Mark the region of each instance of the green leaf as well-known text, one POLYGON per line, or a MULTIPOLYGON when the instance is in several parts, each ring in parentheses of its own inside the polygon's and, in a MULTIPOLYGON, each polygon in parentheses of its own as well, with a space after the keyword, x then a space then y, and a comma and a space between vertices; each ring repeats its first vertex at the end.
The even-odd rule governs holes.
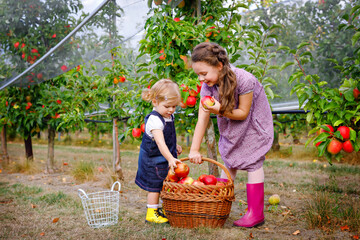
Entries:
POLYGON ((342 120, 338 120, 333 124, 335 127, 340 125, 341 124, 345 122, 342 120))
POLYGON ((353 7, 350 12, 350 15, 354 14, 360 7, 360 5, 357 5, 353 7))
POLYGON ((360 37, 360 31, 358 32, 356 32, 353 36, 351 40, 352 41, 352 45, 354 46, 360 37))
POLYGON ((287 46, 282 46, 278 47, 279 48, 275 51, 285 50, 288 51, 291 49, 287 46))
POLYGON ((310 43, 308 42, 304 42, 300 43, 297 47, 297 51, 298 50, 302 48, 305 46, 310 45, 310 43))

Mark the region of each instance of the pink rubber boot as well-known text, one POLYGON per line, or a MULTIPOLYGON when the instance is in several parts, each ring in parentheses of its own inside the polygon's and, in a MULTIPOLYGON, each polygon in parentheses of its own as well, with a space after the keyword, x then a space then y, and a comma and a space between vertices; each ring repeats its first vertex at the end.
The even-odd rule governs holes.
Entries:
POLYGON ((264 183, 257 183, 253 184, 247 184, 247 196, 248 210, 244 216, 238 220, 233 223, 234 226, 241 227, 245 227, 249 228, 254 227, 261 225, 265 222, 264 219, 264 183))

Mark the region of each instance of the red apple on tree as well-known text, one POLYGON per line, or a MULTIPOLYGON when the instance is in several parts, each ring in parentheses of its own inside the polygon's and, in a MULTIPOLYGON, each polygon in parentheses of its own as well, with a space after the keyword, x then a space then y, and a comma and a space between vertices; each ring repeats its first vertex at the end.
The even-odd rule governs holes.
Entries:
POLYGON ((341 135, 343 138, 343 140, 346 140, 350 138, 350 128, 346 126, 341 126, 336 130, 339 131, 341 135))
POLYGON ((206 96, 202 98, 201 101, 202 104, 205 109, 207 109, 207 106, 205 105, 211 106, 215 105, 215 101, 213 97, 209 96, 206 96))
POLYGON ((329 128, 330 132, 322 128, 320 128, 319 133, 320 134, 324 132, 330 133, 330 135, 333 135, 334 131, 333 127, 331 125, 327 124, 326 124, 322 126, 327 126, 329 128))
POLYGON ((141 129, 139 128, 133 128, 132 131, 132 136, 136 138, 139 138, 141 135, 141 129))
POLYGON ((355 99, 357 100, 359 98, 360 92, 358 89, 359 88, 354 88, 353 93, 355 99))
POLYGON ((183 184, 187 184, 191 185, 194 181, 194 179, 192 177, 188 176, 187 176, 183 178, 179 181, 178 182, 178 183, 183 184))
POLYGON ((321 140, 319 143, 318 141, 315 145, 317 148, 322 142, 321 140))
POLYGON ((15 48, 19 48, 18 47, 20 43, 18 42, 17 41, 14 45, 15 48))
POLYGON ((186 102, 187 106, 192 107, 194 107, 196 103, 196 98, 193 96, 188 96, 187 101, 186 102))
POLYGON ((180 178, 184 178, 184 177, 188 176, 190 170, 188 165, 186 163, 182 162, 181 163, 177 163, 177 167, 174 169, 176 176, 180 178))
MULTIPOLYGON (((166 54, 162 54, 159 58, 161 60, 165 60, 166 58, 166 54)), ((162 49, 158 52, 160 53, 164 53, 164 49, 162 49)))
POLYGON ((179 22, 180 20, 181 19, 177 17, 173 19, 175 22, 179 22))
POLYGON ((124 76, 120 76, 119 78, 119 82, 125 82, 126 78, 124 76))
POLYGON ((330 142, 327 147, 327 151, 332 154, 334 155, 338 154, 341 150, 343 146, 343 144, 338 140, 334 138, 330 141, 330 142))
POLYGON ((145 123, 141 124, 141 127, 140 128, 143 133, 145 132, 145 123))
POLYGON ((348 140, 344 142, 343 145, 343 150, 348 153, 350 153, 354 151, 354 149, 353 145, 350 140, 348 140))

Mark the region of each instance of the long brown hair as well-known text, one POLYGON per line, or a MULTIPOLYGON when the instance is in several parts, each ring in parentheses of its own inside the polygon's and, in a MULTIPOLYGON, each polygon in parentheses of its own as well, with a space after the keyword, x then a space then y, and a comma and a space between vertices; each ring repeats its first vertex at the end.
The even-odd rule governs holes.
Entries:
POLYGON ((199 62, 204 62, 214 67, 218 67, 221 62, 223 67, 219 74, 219 79, 218 83, 219 87, 219 101, 221 105, 219 112, 221 116, 226 112, 232 112, 235 106, 235 102, 234 93, 237 85, 236 81, 236 77, 235 73, 231 70, 230 63, 226 53, 225 49, 216 43, 204 42, 197 45, 193 50, 191 58, 192 63, 199 62))

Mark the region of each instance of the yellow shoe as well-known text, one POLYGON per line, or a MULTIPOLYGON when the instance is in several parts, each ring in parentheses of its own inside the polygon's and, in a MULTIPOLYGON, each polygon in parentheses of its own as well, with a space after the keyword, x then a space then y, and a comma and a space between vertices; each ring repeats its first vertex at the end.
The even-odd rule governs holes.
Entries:
POLYGON ((161 217, 167 218, 166 215, 164 208, 160 207, 162 208, 158 208, 158 212, 161 217))
POLYGON ((158 209, 154 208, 149 208, 148 207, 146 216, 146 220, 145 222, 162 223, 168 223, 168 219, 159 215, 158 209))

